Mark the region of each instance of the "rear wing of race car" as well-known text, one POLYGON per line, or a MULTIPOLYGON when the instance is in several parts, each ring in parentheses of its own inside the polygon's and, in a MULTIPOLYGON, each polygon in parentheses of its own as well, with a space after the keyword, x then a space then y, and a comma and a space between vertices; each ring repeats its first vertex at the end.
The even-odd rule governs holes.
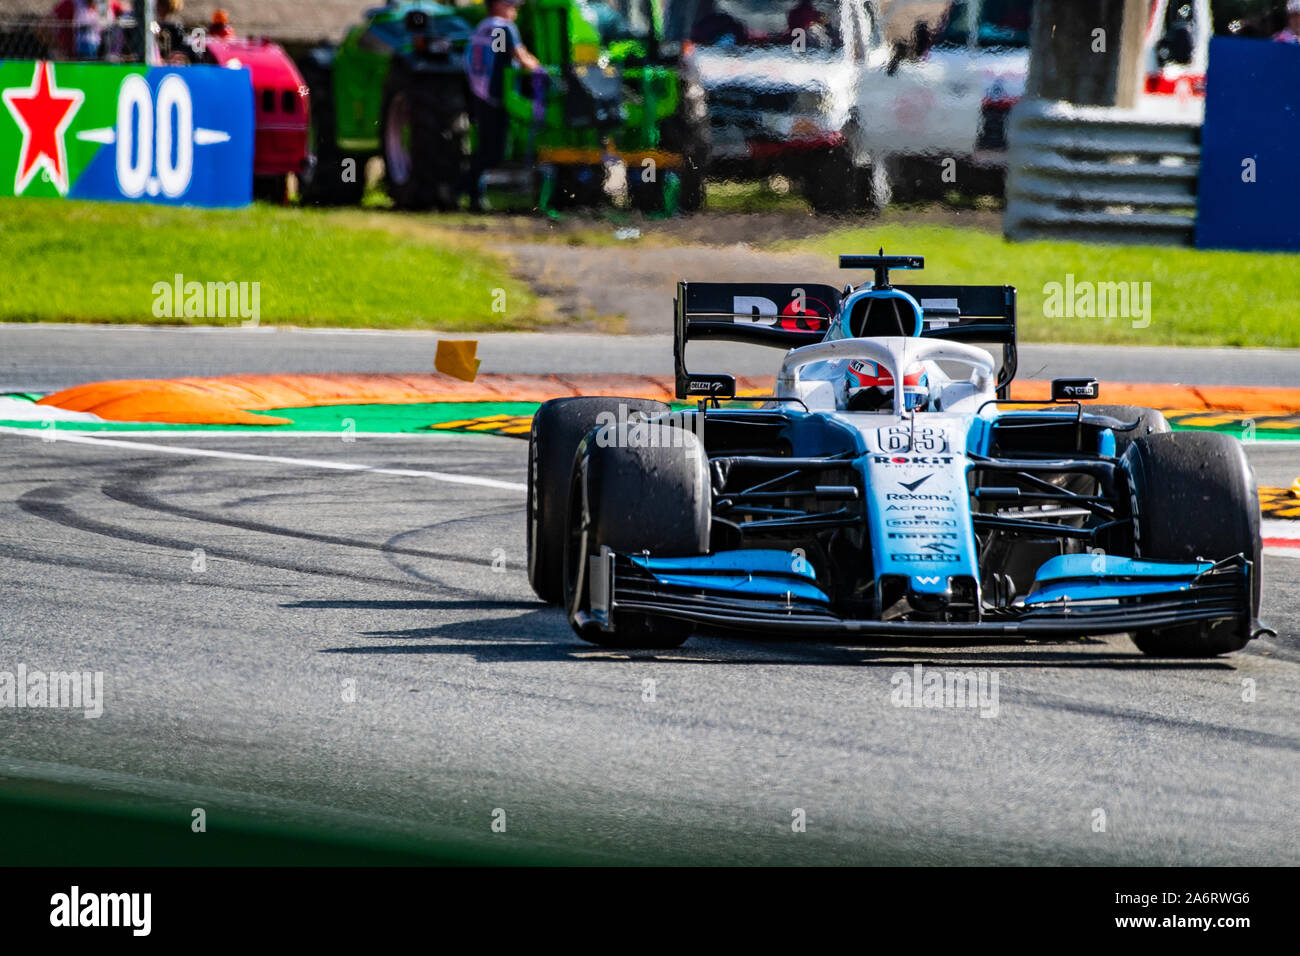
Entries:
POLYGON ((922 306, 924 323, 921 335, 928 338, 940 338, 980 345, 1002 345, 1002 360, 997 379, 998 398, 1009 398, 1009 388, 1018 368, 1016 318, 1016 287, 1009 286, 898 285, 893 287, 910 295, 922 306))
MULTIPOLYGON (((706 339, 733 341, 790 349, 822 341, 839 311, 841 302, 855 290, 847 286, 842 291, 825 284, 729 283, 679 282, 675 304, 674 364, 676 397, 682 399, 697 397, 731 398, 735 395, 735 376, 724 373, 696 373, 686 369, 685 354, 687 342, 706 339)), ((1003 359, 997 383, 999 397, 1005 398, 1017 367, 1016 340, 1016 288, 1006 286, 897 285, 891 288, 910 294, 922 307, 924 320, 921 336, 981 344, 1001 344, 1003 359)), ((877 257, 843 257, 858 268, 858 261, 877 257)))
POLYGON ((704 397, 729 398, 735 396, 735 376, 721 373, 690 373, 685 366, 685 349, 689 341, 709 339, 748 343, 789 349, 822 341, 839 309, 842 294, 832 286, 813 283, 798 285, 767 283, 692 283, 679 281, 675 309, 674 363, 677 398, 704 397))

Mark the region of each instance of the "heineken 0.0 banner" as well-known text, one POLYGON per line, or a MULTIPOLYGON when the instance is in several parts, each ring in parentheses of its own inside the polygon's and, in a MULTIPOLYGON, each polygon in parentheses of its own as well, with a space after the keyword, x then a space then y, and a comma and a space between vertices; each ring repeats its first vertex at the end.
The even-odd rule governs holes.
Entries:
POLYGON ((85 63, 0 61, 0 195, 151 202, 176 205, 237 206, 251 202, 254 137, 253 97, 249 71, 211 66, 155 67, 85 63))

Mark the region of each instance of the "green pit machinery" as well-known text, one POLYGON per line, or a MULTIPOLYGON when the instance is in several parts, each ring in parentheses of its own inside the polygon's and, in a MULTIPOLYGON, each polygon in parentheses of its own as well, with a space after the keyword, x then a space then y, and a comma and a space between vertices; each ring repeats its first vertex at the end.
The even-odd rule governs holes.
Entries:
MULTIPOLYGON (((696 210, 704 204, 704 166, 709 152, 707 111, 702 89, 683 71, 680 51, 663 42, 661 0, 525 0, 517 21, 524 44, 545 67, 543 77, 511 66, 506 69, 503 100, 510 122, 506 163, 495 179, 529 191, 535 204, 548 214, 567 207, 600 205, 607 201, 607 171, 622 161, 631 206, 653 215, 696 210)), ((475 137, 463 61, 473 27, 488 14, 484 6, 458 7, 428 2, 400 2, 370 9, 338 46, 319 44, 297 60, 311 93, 311 159, 300 183, 304 203, 342 205, 359 203, 365 188, 365 164, 372 156, 384 159, 384 189, 399 209, 455 209, 475 137)))

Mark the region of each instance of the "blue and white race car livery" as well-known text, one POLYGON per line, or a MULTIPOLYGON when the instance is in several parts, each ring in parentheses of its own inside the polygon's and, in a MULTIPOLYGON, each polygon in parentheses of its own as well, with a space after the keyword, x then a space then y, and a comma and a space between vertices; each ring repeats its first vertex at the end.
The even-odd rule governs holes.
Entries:
POLYGON ((530 445, 528 537, 530 579, 541 598, 564 606, 578 635, 600 645, 625 648, 677 646, 696 629, 924 638, 1130 634, 1143 653, 1207 657, 1236 650, 1264 629, 1258 622, 1260 548, 1259 509, 1253 473, 1237 440, 1217 433, 1172 433, 1160 412, 1098 403, 1094 379, 1057 379, 1050 402, 1010 401, 1017 360, 1014 287, 891 285, 890 269, 922 268, 921 256, 841 256, 842 267, 873 269, 873 281, 839 290, 823 285, 680 283, 676 303, 676 391, 682 406, 618 397, 561 399, 543 405, 534 420, 530 445), (688 371, 686 345, 703 338, 788 348, 770 395, 737 397, 733 375, 688 371))

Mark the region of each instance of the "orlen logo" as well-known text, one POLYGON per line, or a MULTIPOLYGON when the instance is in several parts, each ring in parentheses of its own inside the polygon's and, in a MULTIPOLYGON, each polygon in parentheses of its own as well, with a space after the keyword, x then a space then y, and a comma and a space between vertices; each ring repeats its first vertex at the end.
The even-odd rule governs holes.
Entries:
POLYGON ((776 302, 768 297, 747 295, 733 297, 733 308, 734 322, 740 324, 754 324, 777 327, 783 330, 821 332, 826 330, 831 309, 825 303, 806 297, 802 289, 796 288, 792 290, 793 298, 785 307, 779 310, 776 302))

